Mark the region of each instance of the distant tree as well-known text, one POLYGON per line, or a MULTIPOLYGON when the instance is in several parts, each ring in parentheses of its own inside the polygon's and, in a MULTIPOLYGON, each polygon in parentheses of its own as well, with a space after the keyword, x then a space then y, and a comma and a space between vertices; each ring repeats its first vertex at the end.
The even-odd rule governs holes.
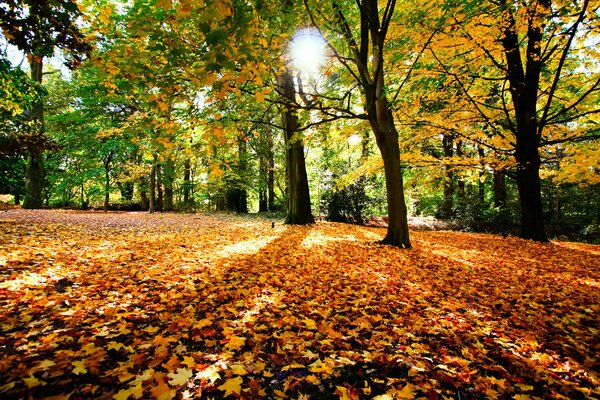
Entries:
MULTIPOLYGON (((42 84, 44 58, 52 55, 56 48, 63 49, 71 57, 67 65, 74 67, 80 64, 83 56, 89 53, 91 49, 90 45, 85 42, 84 37, 74 22, 82 15, 75 1, 71 0, 5 0, 0 6, 0 27, 9 43, 17 47, 26 54, 30 65, 32 81, 42 84)), ((27 154, 26 189, 26 195, 23 207, 28 208, 41 208, 42 204, 43 174, 43 154, 46 144, 44 133, 44 102, 40 99, 32 104, 30 117, 35 126, 30 132, 26 142, 27 154)))

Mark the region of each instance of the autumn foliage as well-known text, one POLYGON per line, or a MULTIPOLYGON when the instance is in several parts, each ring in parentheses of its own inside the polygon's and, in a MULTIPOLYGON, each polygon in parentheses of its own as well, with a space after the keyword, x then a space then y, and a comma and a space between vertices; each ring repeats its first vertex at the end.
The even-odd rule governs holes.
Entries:
POLYGON ((451 232, 412 232, 413 250, 404 250, 375 243, 383 236, 380 229, 321 222, 310 226, 286 226, 260 218, 162 214, 9 210, 0 213, 0 398, 103 399, 241 398, 306 399, 479 399, 592 398, 599 395, 600 247, 566 242, 542 244, 509 237, 451 232))

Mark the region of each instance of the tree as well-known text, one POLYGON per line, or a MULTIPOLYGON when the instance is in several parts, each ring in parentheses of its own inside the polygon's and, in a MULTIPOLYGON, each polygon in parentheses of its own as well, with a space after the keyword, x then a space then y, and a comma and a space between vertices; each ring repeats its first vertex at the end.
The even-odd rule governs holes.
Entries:
MULTIPOLYGON (((43 58, 53 55, 55 48, 63 49, 71 55, 70 66, 77 66, 81 61, 81 57, 90 52, 90 47, 84 40, 84 36, 74 23, 81 14, 75 2, 71 0, 7 0, 0 8, 0 25, 8 41, 26 53, 30 64, 31 77, 34 82, 41 84, 43 75, 43 58)), ((44 136, 44 109, 42 100, 33 103, 31 110, 31 119, 36 123, 35 131, 28 140, 27 147, 28 155, 26 173, 26 196, 23 206, 27 208, 40 208, 42 204, 43 174, 43 154, 46 144, 44 136)))
MULTIPOLYGON (((429 54, 439 67, 439 73, 449 78, 460 90, 454 101, 439 114, 423 124, 439 128, 475 142, 499 154, 510 154, 514 157, 521 214, 521 237, 541 241, 547 240, 544 223, 540 172, 546 160, 551 160, 557 148, 566 144, 589 142, 599 138, 591 117, 599 113, 600 72, 592 60, 597 60, 597 51, 585 41, 585 34, 599 29, 600 17, 588 0, 569 3, 555 2, 548 0, 516 3, 503 0, 482 2, 463 1, 424 5, 420 2, 416 7, 427 10, 428 19, 425 23, 436 35, 429 47, 429 54)), ((499 174, 496 187, 499 191, 498 204, 502 203, 502 179, 499 174)), ((431 74, 431 65, 426 73, 431 74)), ((422 123, 424 118, 416 117, 422 123)))
POLYGON ((279 74, 277 87, 283 104, 281 108, 282 120, 286 149, 286 167, 288 191, 288 200, 286 224, 309 224, 314 222, 314 217, 312 216, 307 174, 304 155, 304 147, 302 137, 298 133, 298 117, 294 109, 297 102, 296 97, 296 91, 294 81, 290 71, 286 69, 279 74))
POLYGON ((354 2, 333 1, 330 9, 305 1, 305 6, 311 17, 312 24, 319 27, 332 26, 330 36, 340 38, 337 46, 330 40, 332 50, 338 60, 358 86, 362 95, 365 115, 373 133, 382 158, 386 185, 388 216, 387 234, 381 243, 407 248, 411 247, 408 230, 407 213, 405 200, 398 134, 394 119, 394 106, 388 97, 389 89, 386 85, 386 54, 389 34, 396 6, 396 0, 388 0, 381 7, 377 0, 363 0, 354 2), (316 12, 320 13, 323 23, 316 20, 316 12))

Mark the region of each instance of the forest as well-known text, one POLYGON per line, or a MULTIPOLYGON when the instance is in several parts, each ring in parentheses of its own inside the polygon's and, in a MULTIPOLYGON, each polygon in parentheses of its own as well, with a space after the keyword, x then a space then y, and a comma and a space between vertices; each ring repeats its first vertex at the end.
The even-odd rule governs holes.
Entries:
POLYGON ((1 0, 0 13, 0 397, 63 399, 281 398, 304 399, 563 399, 600 397, 598 331, 600 291, 600 1, 596 0, 440 0, 1 0))
POLYGON ((2 122, 0 128, 1 191, 5 201, 30 209, 53 207, 109 210, 279 212, 291 223, 308 223, 316 218, 355 223, 384 220, 388 227, 385 242, 408 248, 407 215, 452 219, 460 229, 496 231, 540 241, 560 235, 597 242, 600 222, 599 133, 598 3, 592 2, 460 2, 333 2, 324 8, 308 2, 168 1, 10 1, 5 1, 0 12, 5 43, 1 59, 2 122))

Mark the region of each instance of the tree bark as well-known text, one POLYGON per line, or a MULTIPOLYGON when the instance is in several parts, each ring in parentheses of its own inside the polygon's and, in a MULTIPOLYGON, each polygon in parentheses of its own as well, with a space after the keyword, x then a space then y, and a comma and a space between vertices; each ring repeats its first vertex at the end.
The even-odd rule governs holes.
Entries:
POLYGON ((174 162, 172 158, 167 158, 164 170, 164 211, 172 211, 174 208, 174 197, 173 184, 175 171, 175 167, 174 162))
POLYGON ((104 204, 103 208, 105 212, 107 212, 109 207, 110 193, 110 166, 112 159, 113 156, 111 152, 103 161, 103 163, 105 170, 105 189, 104 204))
MULTIPOLYGON (((454 183, 454 179, 452 167, 446 162, 444 165, 444 169, 445 173, 443 189, 444 196, 443 213, 445 218, 451 218, 453 215, 453 205, 454 183)), ((444 156, 447 158, 451 158, 453 155, 453 136, 449 135, 443 135, 442 139, 443 143, 444 156)))
POLYGON ((156 154, 154 154, 153 159, 150 176, 150 185, 149 192, 150 190, 148 201, 149 199, 148 210, 149 213, 154 213, 155 209, 156 199, 156 185, 157 163, 157 158, 158 158, 156 154))
POLYGON ((267 132, 267 166, 268 170, 267 187, 267 203, 269 211, 275 211, 275 207, 274 174, 275 171, 273 143, 273 134, 270 128, 267 132))
POLYGON ((485 156, 485 152, 482 146, 478 145, 477 147, 480 166, 479 176, 478 183, 478 196, 480 205, 483 206, 485 203, 485 187, 484 183, 485 175, 485 162, 484 158, 485 156))
MULTIPOLYGON (((42 100, 33 104, 31 118, 34 124, 34 131, 28 144, 26 172, 26 193, 22 208, 31 209, 37 209, 42 208, 43 200, 44 172, 43 166, 44 140, 44 105, 42 100)), ((33 81, 41 84, 43 75, 43 58, 31 55, 30 56, 31 77, 33 81)))
POLYGON ((189 205, 190 201, 191 178, 191 164, 190 157, 186 156, 184 163, 184 173, 183 196, 183 202, 185 205, 189 205))
POLYGON ((287 216, 284 224, 306 225, 314 222, 314 218, 312 214, 311 209, 308 181, 305 163, 303 141, 297 131, 298 127, 298 118, 294 110, 295 99, 296 95, 295 87, 292 75, 287 70, 278 76, 278 85, 284 106, 281 111, 282 115, 282 123, 286 146, 286 156, 288 187, 288 199, 287 216))
POLYGON ((527 35, 527 47, 525 52, 526 62, 524 66, 521 54, 520 39, 517 32, 516 22, 511 10, 512 5, 503 0, 505 22, 502 28, 502 43, 507 64, 507 77, 510 83, 510 92, 514 108, 516 145, 515 152, 515 157, 517 164, 517 181, 521 211, 521 238, 544 242, 548 241, 545 230, 541 194, 541 182, 539 174, 541 162, 538 150, 540 142, 540 136, 537 112, 537 104, 540 78, 542 69, 541 52, 541 42, 544 25, 542 12, 550 9, 550 0, 542 0, 538 3, 540 12, 536 9, 530 17, 527 35))
MULTIPOLYGON (((388 217, 388 226, 386 235, 382 243, 409 249, 411 245, 409 238, 407 215, 407 210, 404 198, 403 176, 401 167, 398 134, 394 126, 393 115, 390 109, 385 105, 381 105, 383 111, 377 114, 378 118, 370 123, 374 128, 376 140, 379 149, 383 160, 386 190, 388 217)), ((378 99, 378 103, 383 101, 378 99)))
POLYGON ((386 183, 388 219, 388 226, 386 236, 381 242, 403 248, 411 248, 409 237, 406 203, 405 204, 398 135, 394 122, 392 107, 386 97, 386 89, 384 77, 384 52, 386 37, 396 1, 388 1, 385 7, 379 7, 378 0, 364 0, 356 3, 360 16, 360 29, 358 33, 354 32, 338 2, 333 0, 332 4, 338 27, 340 28, 357 69, 354 75, 362 90, 365 100, 365 110, 383 160, 386 183), (379 13, 384 9, 382 18, 379 13), (359 40, 354 39, 358 34, 359 40))
POLYGON ((163 174, 164 176, 162 164, 157 162, 156 167, 156 189, 157 195, 155 207, 156 211, 163 212, 164 199, 163 178, 163 174))

